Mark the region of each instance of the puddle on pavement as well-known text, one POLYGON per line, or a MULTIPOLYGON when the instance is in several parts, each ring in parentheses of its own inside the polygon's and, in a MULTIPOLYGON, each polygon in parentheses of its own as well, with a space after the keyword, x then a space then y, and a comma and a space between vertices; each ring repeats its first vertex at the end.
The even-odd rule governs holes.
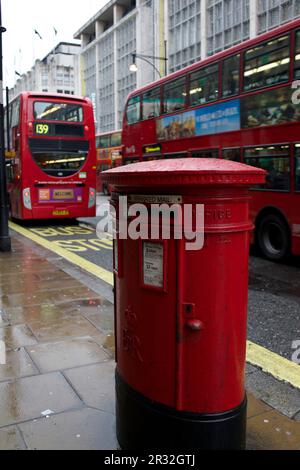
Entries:
POLYGON ((98 298, 99 299, 85 300, 81 301, 77 303, 81 314, 102 331, 111 332, 114 328, 114 307, 112 303, 106 300, 98 298))

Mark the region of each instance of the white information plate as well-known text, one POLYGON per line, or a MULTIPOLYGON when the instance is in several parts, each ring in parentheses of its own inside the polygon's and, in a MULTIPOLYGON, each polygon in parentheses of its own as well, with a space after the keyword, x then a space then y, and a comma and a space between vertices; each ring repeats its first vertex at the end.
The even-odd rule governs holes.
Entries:
POLYGON ((143 281, 145 286, 154 287, 164 289, 164 245, 160 243, 143 242, 143 281))

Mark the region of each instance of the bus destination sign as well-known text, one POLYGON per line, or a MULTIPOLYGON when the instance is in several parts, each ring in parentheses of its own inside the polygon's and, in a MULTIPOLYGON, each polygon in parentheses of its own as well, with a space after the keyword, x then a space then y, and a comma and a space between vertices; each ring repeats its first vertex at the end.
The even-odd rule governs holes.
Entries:
POLYGON ((50 133, 50 126, 47 124, 43 124, 39 123, 38 125, 36 122, 35 127, 35 133, 38 135, 49 135, 50 133))

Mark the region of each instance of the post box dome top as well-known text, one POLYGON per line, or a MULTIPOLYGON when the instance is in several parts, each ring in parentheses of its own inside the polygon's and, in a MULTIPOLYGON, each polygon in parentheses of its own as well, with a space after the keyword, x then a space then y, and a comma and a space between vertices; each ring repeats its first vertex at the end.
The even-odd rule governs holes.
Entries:
POLYGON ((266 171, 255 167, 227 160, 206 158, 184 158, 180 159, 175 159, 157 160, 146 162, 136 163, 125 166, 115 168, 102 173, 103 181, 109 184, 119 187, 129 186, 134 187, 180 186, 213 185, 246 185, 263 184, 265 180, 266 171))

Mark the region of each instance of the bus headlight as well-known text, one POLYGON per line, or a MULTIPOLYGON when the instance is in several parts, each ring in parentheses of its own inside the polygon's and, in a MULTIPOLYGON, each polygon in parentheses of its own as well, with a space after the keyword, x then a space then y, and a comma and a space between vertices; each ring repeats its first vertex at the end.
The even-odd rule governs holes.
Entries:
POLYGON ((88 207, 89 209, 95 206, 96 204, 96 190, 94 188, 90 188, 89 191, 89 200, 88 207))
POLYGON ((31 196, 30 189, 31 188, 27 188, 23 190, 23 203, 26 209, 31 210, 32 210, 31 196))

